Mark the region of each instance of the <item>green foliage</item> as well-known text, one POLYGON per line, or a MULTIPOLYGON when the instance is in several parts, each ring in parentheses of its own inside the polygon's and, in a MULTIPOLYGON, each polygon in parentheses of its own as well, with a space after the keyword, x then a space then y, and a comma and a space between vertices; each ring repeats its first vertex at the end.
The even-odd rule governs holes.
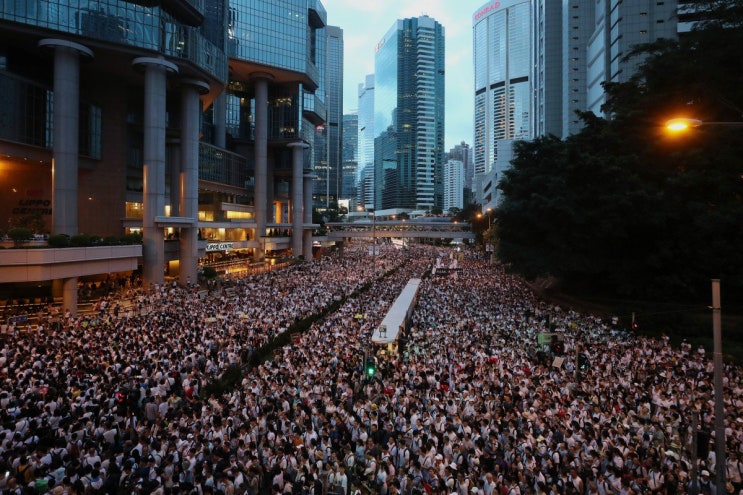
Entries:
POLYGON ((120 239, 121 244, 126 245, 133 245, 142 244, 142 233, 130 233, 128 234, 124 234, 120 239))
POLYGON ((630 55, 647 54, 647 59, 633 78, 626 83, 606 85, 607 102, 604 108, 613 116, 608 121, 588 113, 580 114, 585 129, 563 141, 551 135, 516 144, 512 170, 505 171, 499 186, 503 193, 497 220, 498 255, 515 269, 530 278, 549 275, 557 276, 567 288, 591 288, 608 294, 664 300, 708 300, 709 278, 720 278, 728 293, 743 293, 743 203, 739 150, 743 127, 702 126, 683 136, 669 137, 662 125, 670 117, 683 115, 711 122, 740 121, 743 114, 738 108, 743 104, 743 63, 729 63, 740 58, 736 48, 743 45, 743 30, 738 17, 727 22, 737 23, 738 29, 723 29, 715 22, 678 42, 662 41, 642 47, 630 55))
POLYGON ((52 248, 62 248, 70 246, 70 237, 64 234, 54 234, 49 236, 48 242, 48 246, 52 248))
POLYGON ((13 218, 12 223, 12 227, 19 227, 26 228, 32 231, 32 233, 42 233, 47 232, 45 223, 41 214, 35 213, 36 214, 31 214, 13 218))
POLYGON ((93 237, 87 234, 81 233, 82 234, 77 234, 70 237, 70 247, 88 247, 93 245, 93 237))
POLYGON ((18 246, 27 241, 33 239, 33 232, 31 229, 24 227, 14 227, 9 229, 7 234, 10 239, 14 241, 15 245, 18 246))

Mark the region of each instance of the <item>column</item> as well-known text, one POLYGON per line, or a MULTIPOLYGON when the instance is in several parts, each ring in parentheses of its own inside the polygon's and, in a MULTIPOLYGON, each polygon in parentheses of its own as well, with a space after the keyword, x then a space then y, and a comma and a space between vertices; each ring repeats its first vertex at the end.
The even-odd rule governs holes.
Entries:
MULTIPOLYGON (((52 190, 52 233, 74 235, 78 233, 78 175, 79 127, 80 59, 93 59, 93 51, 80 44, 61 39, 43 39, 37 44, 41 49, 54 49, 54 92, 52 190)), ((77 278, 62 280, 63 311, 70 310, 72 315, 77 315, 77 278), (68 290, 68 285, 72 286, 74 290, 68 290)))
POLYGON ((73 277, 71 278, 63 279, 62 285, 63 287, 63 311, 67 312, 68 308, 73 317, 77 316, 78 285, 78 277, 73 277))
MULTIPOLYGON (((254 138, 255 154, 254 177, 254 207, 257 237, 266 235, 267 204, 268 136, 268 83, 273 79, 271 75, 266 73, 255 73, 250 75, 254 82, 255 108, 255 125, 254 138)), ((257 251, 256 262, 264 259, 264 253, 262 249, 257 251)))
POLYGON ((143 180, 144 186, 143 197, 143 280, 145 289, 151 284, 163 285, 164 279, 164 251, 163 230, 156 225, 155 217, 164 215, 165 197, 165 155, 166 133, 166 77, 168 73, 178 73, 178 67, 162 58, 140 57, 133 61, 134 68, 144 68, 144 119, 143 180))
POLYGON ((168 139, 166 142, 166 148, 167 166, 170 172, 169 180, 170 182, 170 191, 169 200, 171 216, 183 216, 180 214, 181 208, 180 200, 181 178, 181 153, 182 143, 180 139, 168 139))
POLYGON ((275 178, 273 174, 267 174, 266 187, 266 223, 277 223, 277 221, 274 209, 275 189, 275 178))
POLYGON ((62 39, 43 39, 37 44, 41 48, 54 49, 53 165, 52 170, 53 193, 52 210, 52 233, 74 235, 78 233, 78 175, 80 58, 93 59, 93 52, 83 45, 62 39))
POLYGON ((191 79, 182 79, 181 105, 181 144, 180 205, 179 216, 191 219, 191 225, 187 227, 182 227, 180 236, 179 271, 179 281, 181 285, 197 282, 198 246, 198 182, 199 138, 201 109, 199 95, 208 93, 209 85, 203 81, 191 79))
POLYGON ((290 214, 292 225, 292 253, 294 257, 299 257, 302 253, 303 244, 302 239, 303 211, 303 181, 304 159, 304 150, 310 146, 302 141, 290 143, 287 145, 293 151, 292 162, 291 206, 290 214))
POLYGON ((304 227, 302 235, 303 243, 303 253, 306 260, 313 260, 313 251, 312 253, 313 242, 312 229, 308 227, 312 224, 312 192, 313 180, 317 177, 313 174, 305 174, 303 177, 303 184, 304 192, 303 196, 304 206, 304 227))

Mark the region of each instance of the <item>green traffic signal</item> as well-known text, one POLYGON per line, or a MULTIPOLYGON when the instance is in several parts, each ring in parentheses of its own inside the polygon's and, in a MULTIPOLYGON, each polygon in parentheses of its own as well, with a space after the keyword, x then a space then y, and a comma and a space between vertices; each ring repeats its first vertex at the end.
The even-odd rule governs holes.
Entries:
POLYGON ((582 353, 578 355, 578 366, 579 370, 584 371, 588 369, 589 365, 589 360, 587 355, 582 353))
POLYGON ((375 358, 367 358, 365 365, 365 374, 368 378, 372 378, 375 376, 376 372, 376 363, 374 359, 375 358))

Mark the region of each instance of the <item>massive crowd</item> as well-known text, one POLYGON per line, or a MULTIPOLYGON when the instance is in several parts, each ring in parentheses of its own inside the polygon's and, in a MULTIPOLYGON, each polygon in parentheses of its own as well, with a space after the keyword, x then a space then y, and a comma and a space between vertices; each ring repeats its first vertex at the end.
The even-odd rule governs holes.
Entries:
POLYGON ((695 457, 698 493, 739 493, 743 487, 743 411, 740 368, 725 366, 726 486, 714 487, 715 457, 707 432, 714 431, 712 365, 704 350, 629 334, 600 319, 550 306, 538 300, 521 280, 472 255, 457 261, 457 271, 429 273, 437 258, 454 254, 441 248, 414 246, 408 251, 391 250, 372 260, 364 250, 351 250, 267 274, 228 281, 218 292, 168 286, 133 290, 131 305, 111 298, 94 316, 62 318, 61 324, 7 337, 0 351, 0 490, 4 495, 195 494, 244 495, 291 493, 350 494, 359 490, 382 494, 588 495, 679 494, 690 492, 695 457), (245 373, 241 385, 221 395, 209 394, 207 385, 232 365, 239 365, 291 325, 342 299, 343 304, 266 361, 245 373), (369 337, 409 278, 424 277, 412 323, 395 355, 372 346, 369 337), (538 345, 538 333, 547 330, 547 320, 564 342, 558 357, 538 345), (376 354, 378 371, 373 381, 364 378, 363 355, 376 354), (590 366, 578 370, 578 354, 586 355, 590 366), (691 434, 698 421, 700 434, 691 434))

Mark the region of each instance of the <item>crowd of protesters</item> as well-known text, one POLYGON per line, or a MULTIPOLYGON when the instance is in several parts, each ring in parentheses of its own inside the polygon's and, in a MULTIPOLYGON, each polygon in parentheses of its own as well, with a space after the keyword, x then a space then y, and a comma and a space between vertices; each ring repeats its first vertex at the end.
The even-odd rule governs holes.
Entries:
POLYGON ((408 250, 387 249, 382 256, 370 257, 367 251, 351 249, 274 272, 233 280, 211 293, 173 286, 134 289, 132 305, 111 299, 96 315, 76 318, 66 314, 60 325, 8 336, 0 351, 0 490, 4 495, 203 494, 235 495, 327 493, 538 495, 603 495, 709 493, 739 493, 743 487, 743 410, 740 368, 725 365, 726 486, 714 486, 716 460, 708 433, 714 430, 712 364, 702 348, 672 347, 667 339, 649 339, 616 329, 609 321, 546 305, 519 279, 495 264, 446 249, 414 245, 408 250), (320 312, 336 300, 344 303, 261 364, 247 371, 241 384, 221 395, 207 393, 208 385, 232 365, 244 366, 250 356, 296 322, 320 312), (397 354, 372 346, 370 336, 409 279, 424 278, 410 328, 401 336, 397 354), (561 338, 560 349, 538 346, 538 334, 548 329, 561 338), (364 375, 364 356, 376 356, 377 372, 372 380, 364 375), (447 266, 456 257, 456 269, 431 271, 432 266, 447 266), (577 366, 581 353, 590 365, 577 366))

